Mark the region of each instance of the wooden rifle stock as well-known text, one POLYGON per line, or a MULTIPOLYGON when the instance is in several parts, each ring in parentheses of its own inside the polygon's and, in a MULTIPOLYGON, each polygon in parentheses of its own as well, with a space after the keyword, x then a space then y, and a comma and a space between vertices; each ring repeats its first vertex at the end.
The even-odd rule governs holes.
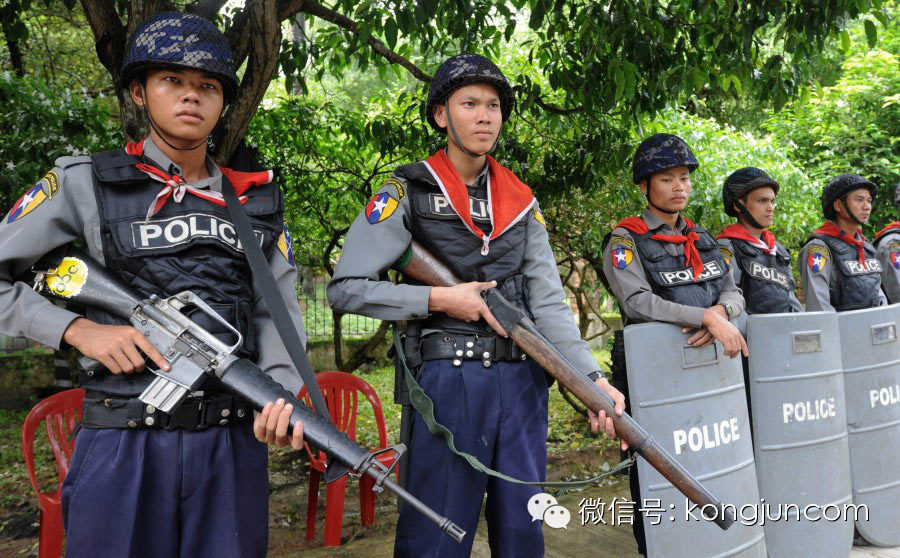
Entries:
MULTIPOLYGON (((617 434, 680 491, 703 510, 716 509, 715 517, 708 517, 723 529, 727 529, 736 521, 732 508, 726 508, 723 503, 704 487, 626 412, 620 417, 615 412, 613 399, 595 384, 577 368, 544 337, 531 319, 525 316, 502 296, 496 289, 489 289, 483 293, 490 310, 507 332, 512 340, 590 410, 598 414, 602 410, 613 420, 617 434)), ((448 267, 414 240, 407 251, 395 267, 406 276, 431 286, 450 287, 462 283, 448 267)))

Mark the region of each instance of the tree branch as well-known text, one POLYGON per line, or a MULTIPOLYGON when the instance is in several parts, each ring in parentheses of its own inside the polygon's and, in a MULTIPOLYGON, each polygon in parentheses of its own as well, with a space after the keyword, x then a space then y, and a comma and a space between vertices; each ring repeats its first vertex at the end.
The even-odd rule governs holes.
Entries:
POLYGON ((536 97, 534 101, 538 106, 550 113, 565 116, 581 112, 584 110, 584 107, 564 108, 543 101, 540 97, 536 97))
MULTIPOLYGON (((299 2, 303 6, 298 10, 330 22, 355 34, 359 34, 359 26, 357 22, 314 1, 307 0, 299 2)), ((375 52, 389 61, 400 65, 407 69, 416 78, 424 82, 430 82, 432 77, 419 68, 409 60, 390 49, 383 42, 370 35, 367 42, 375 52)), ((293 4, 298 2, 289 2, 293 4)))
POLYGON ((126 30, 116 11, 114 0, 81 0, 82 7, 95 39, 96 52, 100 61, 115 80, 124 57, 126 42, 126 30))
POLYGON ((274 74, 278 61, 277 53, 281 43, 281 27, 277 17, 276 0, 250 0, 244 9, 249 16, 247 33, 250 37, 249 61, 235 101, 229 109, 225 119, 223 138, 216 157, 220 164, 229 160, 242 139, 251 120, 257 109, 274 74))
POLYGON ((197 0, 186 7, 185 12, 192 13, 211 21, 215 18, 219 11, 227 2, 227 0, 197 0))

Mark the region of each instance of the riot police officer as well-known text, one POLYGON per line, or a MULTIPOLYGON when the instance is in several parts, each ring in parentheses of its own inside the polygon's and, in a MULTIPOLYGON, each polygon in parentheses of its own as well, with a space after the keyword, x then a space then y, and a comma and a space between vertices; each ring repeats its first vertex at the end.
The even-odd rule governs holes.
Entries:
MULTIPOLYGON (((690 174, 699 167, 699 163, 685 140, 670 134, 655 134, 642 141, 635 153, 632 172, 634 184, 639 185, 649 204, 641 216, 624 219, 603 240, 603 269, 608 288, 616 297, 625 324, 659 321, 682 325, 686 333, 695 330, 687 341, 694 346, 703 346, 719 340, 731 358, 747 353, 746 341, 730 320, 743 312, 744 300, 714 239, 706 230, 679 214, 688 204, 691 189, 690 174)), ((613 384, 628 395, 624 340, 621 330, 614 336, 613 359, 613 384)), ((632 525, 640 554, 647 553, 642 519, 636 517, 632 525)), ((632 500, 641 507, 636 463, 629 469, 632 500)))
POLYGON ((874 247, 867 241, 859 227, 867 222, 872 210, 872 201, 877 191, 876 186, 868 180, 856 174, 842 174, 829 181, 821 195, 822 207, 826 222, 816 230, 803 247, 800 253, 798 263, 801 275, 801 284, 805 294, 807 311, 841 311, 861 309, 879 306, 888 303, 881 289, 881 277, 882 267, 874 247))
POLYGON ((772 226, 776 198, 780 185, 763 170, 755 167, 746 167, 733 172, 723 183, 723 202, 725 213, 738 219, 738 223, 727 226, 717 237, 721 253, 730 266, 735 283, 740 287, 744 296, 748 314, 763 313, 802 312, 802 307, 794 292, 795 284, 791 270, 791 255, 768 229, 772 226))
MULTIPOLYGON (((882 287, 888 301, 892 304, 900 302, 900 221, 895 221, 886 226, 878 232, 873 243, 878 252, 882 268, 882 287)), ((900 204, 900 184, 895 188, 894 201, 895 206, 900 204)))
MULTIPOLYGON (((548 385, 544 371, 509 339, 478 293, 495 286, 522 311, 528 313, 552 343, 617 401, 617 410, 624 408, 624 397, 609 385, 579 332, 565 298, 544 221, 530 189, 489 155, 514 107, 514 92, 500 69, 485 57, 466 53, 449 58, 440 66, 431 84, 425 111, 430 125, 447 139, 447 146, 424 161, 398 167, 351 225, 337 268, 327 291, 332 309, 390 320, 407 320, 407 359, 416 370, 421 388, 434 402, 436 420, 452 431, 456 447, 502 473, 528 482, 545 479, 548 385), (383 275, 404 253, 413 238, 439 257, 466 283, 448 288, 392 283, 383 275)), ((527 511, 528 500, 541 490, 508 482, 472 469, 465 460, 451 452, 443 439, 430 433, 421 415, 413 415, 408 472, 408 490, 438 512, 454 519, 468 534, 461 546, 440 534, 435 526, 407 505, 400 511, 395 546, 395 556, 458 556, 470 554, 485 492, 490 546, 493 556, 543 556, 542 522, 533 522, 527 511)), ((612 421, 603 414, 591 417, 593 428, 614 436, 612 421)))
MULTIPOLYGON (((225 102, 235 97, 238 83, 228 43, 214 25, 198 16, 169 12, 148 19, 132 34, 118 82, 145 111, 151 126, 150 136, 137 144, 88 157, 61 157, 50 172, 18 201, 0 225, 0 328, 5 334, 26 336, 53 347, 70 345, 102 364, 101 370, 82 373, 81 382, 86 391, 82 425, 62 492, 68 556, 264 556, 267 550, 268 508, 267 447, 256 440, 302 447, 302 427, 287 433, 290 408, 282 401, 269 405, 251 426, 249 407, 206 383, 171 415, 143 405, 137 397, 155 377, 145 369, 145 355, 159 368, 169 369, 167 359, 137 330, 99 310, 89 309, 85 318, 50 303, 17 278, 45 253, 74 241, 142 296, 171 296, 190 289, 241 332, 245 341, 240 351, 288 389, 297 391, 302 384, 263 305, 223 203, 222 188, 233 187, 240 193, 285 299, 294 298, 294 269, 282 216, 282 197, 269 172, 245 173, 219 168, 206 152, 207 137, 221 116, 225 102)), ((197 312, 193 317, 203 327, 230 342, 224 329, 213 319, 197 312)), ((295 327, 303 328, 298 305, 289 307, 295 327)))

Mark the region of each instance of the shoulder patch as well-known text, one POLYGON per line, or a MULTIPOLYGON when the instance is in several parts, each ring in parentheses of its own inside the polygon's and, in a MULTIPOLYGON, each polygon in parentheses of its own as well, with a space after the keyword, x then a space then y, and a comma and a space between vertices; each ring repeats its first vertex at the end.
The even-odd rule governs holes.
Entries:
POLYGON ((33 186, 14 204, 7 217, 7 223, 11 223, 24 217, 35 209, 47 199, 51 199, 58 191, 60 186, 59 175, 52 170, 33 186))
POLYGON ((635 249, 633 240, 625 237, 617 236, 611 236, 609 243, 611 247, 615 248, 616 244, 621 245, 631 250, 635 249))
POLYGON ((367 219, 370 224, 377 224, 389 218, 394 212, 399 205, 399 201, 386 192, 382 192, 374 195, 365 208, 365 214, 367 219))
POLYGON ((807 255, 807 263, 811 271, 817 273, 823 270, 828 261, 830 254, 826 248, 814 245, 808 248, 807 255))
POLYGON ((726 262, 729 266, 733 257, 733 253, 727 248, 723 246, 719 245, 719 250, 726 262))
POLYGON ((380 189, 382 189, 387 186, 392 186, 395 188, 397 195, 397 202, 402 201, 406 195, 404 184, 396 178, 392 177, 384 181, 380 189))
POLYGON ((546 228, 546 223, 544 218, 541 212, 538 208, 535 208, 534 213, 535 220, 539 223, 546 228))
POLYGON ((622 270, 626 268, 633 260, 633 250, 623 243, 612 245, 610 254, 611 262, 615 268, 622 270))
POLYGON ((293 267, 295 267, 295 263, 292 244, 292 241, 287 224, 284 224, 282 233, 279 237, 276 244, 279 251, 285 258, 288 263, 293 267))

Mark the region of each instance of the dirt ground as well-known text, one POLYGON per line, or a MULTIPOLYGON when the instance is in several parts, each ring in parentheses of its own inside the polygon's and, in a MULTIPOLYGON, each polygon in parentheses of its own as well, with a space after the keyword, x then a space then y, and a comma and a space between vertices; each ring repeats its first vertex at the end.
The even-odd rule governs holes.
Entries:
MULTIPOLYGON (((305 533, 307 510, 308 466, 303 454, 272 451, 270 462, 270 515, 269 556, 278 557, 302 556, 307 557, 361 557, 374 558, 391 556, 397 515, 395 497, 388 493, 377 496, 375 525, 363 529, 360 525, 358 482, 354 478, 347 486, 341 548, 322 548, 325 497, 324 488, 320 489, 315 538, 306 542, 305 533)), ((597 548, 595 536, 589 537, 584 547, 576 542, 578 501, 583 497, 603 494, 628 496, 627 480, 615 478, 580 491, 559 495, 559 502, 572 510, 573 519, 568 529, 558 531, 545 527, 548 556, 571 556, 571 551, 581 547, 589 554, 597 548)), ((37 556, 38 512, 32 504, 0 510, 0 556, 37 556)), ((617 451, 608 451, 607 455, 597 456, 595 451, 587 449, 572 449, 551 456, 548 468, 548 480, 558 480, 564 477, 585 476, 583 471, 593 471, 593 464, 617 460, 617 451)), ((477 534, 472 556, 479 557, 489 556, 486 525, 482 520, 477 534)), ((608 528, 606 535, 633 544, 628 526, 621 528, 608 528)), ((595 535, 604 534, 602 528, 590 526, 595 535)), ((616 551, 621 557, 631 554, 616 551)))

